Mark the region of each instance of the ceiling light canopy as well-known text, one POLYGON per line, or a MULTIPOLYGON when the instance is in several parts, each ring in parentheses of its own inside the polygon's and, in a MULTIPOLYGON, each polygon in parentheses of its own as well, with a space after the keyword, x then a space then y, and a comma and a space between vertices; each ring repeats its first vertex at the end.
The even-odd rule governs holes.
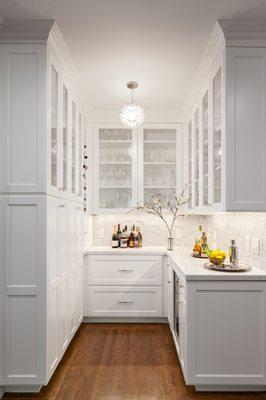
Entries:
POLYGON ((135 104, 133 98, 133 90, 137 88, 138 87, 138 83, 133 81, 131 81, 127 83, 127 87, 131 90, 131 103, 125 105, 121 108, 120 113, 120 119, 123 125, 127 126, 126 127, 131 129, 136 128, 142 125, 144 121, 145 117, 145 113, 143 108, 139 105, 135 104))

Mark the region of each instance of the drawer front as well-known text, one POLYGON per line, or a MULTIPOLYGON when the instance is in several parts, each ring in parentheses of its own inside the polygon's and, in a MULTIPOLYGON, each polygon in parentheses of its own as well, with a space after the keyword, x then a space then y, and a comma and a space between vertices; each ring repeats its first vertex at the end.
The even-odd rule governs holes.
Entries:
POLYGON ((98 256, 91 256, 90 258, 88 274, 89 276, 89 284, 94 285, 158 285, 158 286, 162 285, 162 256, 111 256, 98 256))
POLYGON ((107 286, 103 287, 99 286, 91 286, 89 289, 89 307, 88 305, 89 316, 114 317, 151 317, 149 316, 157 317, 162 316, 162 291, 161 287, 133 287, 107 286))

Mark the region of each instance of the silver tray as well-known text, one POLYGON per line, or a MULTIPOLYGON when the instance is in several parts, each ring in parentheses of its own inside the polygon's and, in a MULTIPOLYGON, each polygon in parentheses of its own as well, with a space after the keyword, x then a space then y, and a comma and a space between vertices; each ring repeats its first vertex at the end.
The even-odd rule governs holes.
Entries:
POLYGON ((239 264, 236 266, 227 263, 220 265, 222 266, 217 266, 211 263, 205 263, 204 266, 205 268, 218 271, 227 272, 245 272, 250 270, 251 268, 250 266, 243 264, 239 264))

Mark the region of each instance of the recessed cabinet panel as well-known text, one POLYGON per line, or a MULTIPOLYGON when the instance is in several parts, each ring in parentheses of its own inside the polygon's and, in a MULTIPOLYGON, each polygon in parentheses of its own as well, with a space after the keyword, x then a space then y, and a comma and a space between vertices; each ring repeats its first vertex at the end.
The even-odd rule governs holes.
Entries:
POLYGON ((68 114, 68 104, 69 100, 68 96, 68 92, 65 86, 63 86, 63 186, 64 190, 67 190, 68 186, 68 160, 69 162, 68 155, 68 144, 69 146, 68 139, 68 119, 69 121, 68 114))
POLYGON ((37 205, 33 204, 9 204, 6 210, 8 216, 7 229, 8 240, 7 244, 8 248, 7 250, 8 254, 7 261, 8 285, 31 285, 35 286, 37 283, 37 240, 38 238, 37 205), (30 245, 31 251, 28 250, 30 245))
POLYGON ((29 379, 37 378, 37 372, 38 368, 37 364, 38 352, 37 345, 38 337, 37 322, 38 318, 37 313, 37 297, 33 295, 25 295, 23 296, 16 295, 7 297, 7 307, 8 317, 7 334, 8 338, 7 345, 7 352, 8 356, 7 363, 7 377, 14 379, 24 378, 24 382, 29 379))

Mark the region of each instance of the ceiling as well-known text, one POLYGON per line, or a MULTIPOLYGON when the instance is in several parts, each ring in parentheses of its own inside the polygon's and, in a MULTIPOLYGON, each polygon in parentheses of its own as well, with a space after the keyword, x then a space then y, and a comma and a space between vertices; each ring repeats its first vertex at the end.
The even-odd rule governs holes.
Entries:
POLYGON ((129 98, 129 92, 126 86, 126 81, 133 80, 139 81, 139 87, 135 92, 135 100, 149 110, 174 111, 177 116, 181 115, 185 96, 217 18, 266 18, 266 0, 260 0, 0 0, 0 15, 7 19, 41 19, 50 18, 55 19, 62 33, 88 95, 88 103, 97 111, 107 111, 118 110, 129 98))

